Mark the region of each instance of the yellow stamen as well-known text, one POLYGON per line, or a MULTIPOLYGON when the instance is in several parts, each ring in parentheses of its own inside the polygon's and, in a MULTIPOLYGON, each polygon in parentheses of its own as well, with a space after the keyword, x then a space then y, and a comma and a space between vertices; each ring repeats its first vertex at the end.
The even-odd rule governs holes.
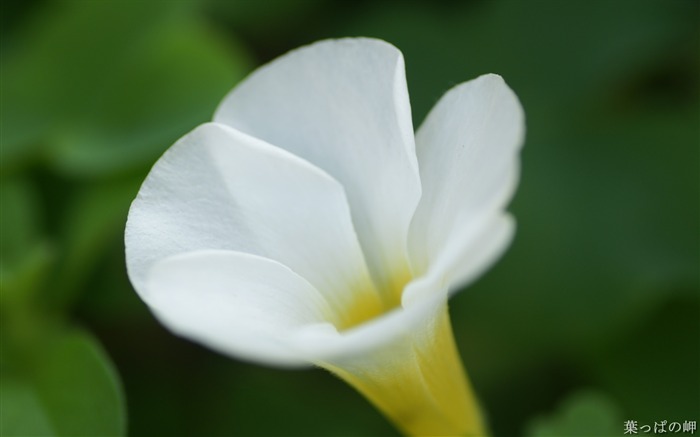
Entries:
POLYGON ((342 312, 335 317, 334 324, 338 331, 343 331, 351 328, 389 312, 399 307, 401 303, 401 295, 406 284, 408 284, 412 277, 406 265, 395 274, 391 276, 391 282, 381 291, 377 291, 375 287, 369 278, 365 278, 352 288, 357 291, 354 294, 355 298, 352 304, 342 308, 342 312))

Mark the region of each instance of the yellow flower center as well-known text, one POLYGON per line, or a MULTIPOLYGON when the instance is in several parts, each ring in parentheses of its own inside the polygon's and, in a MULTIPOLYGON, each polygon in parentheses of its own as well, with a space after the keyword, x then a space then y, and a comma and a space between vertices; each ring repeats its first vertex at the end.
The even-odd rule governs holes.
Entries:
POLYGON ((404 288, 413 278, 408 268, 402 268, 399 274, 392 275, 390 283, 386 286, 382 292, 375 291, 375 286, 368 280, 357 286, 354 300, 347 308, 343 308, 343 313, 337 315, 334 325, 339 332, 350 329, 389 312, 401 306, 401 298, 404 288))

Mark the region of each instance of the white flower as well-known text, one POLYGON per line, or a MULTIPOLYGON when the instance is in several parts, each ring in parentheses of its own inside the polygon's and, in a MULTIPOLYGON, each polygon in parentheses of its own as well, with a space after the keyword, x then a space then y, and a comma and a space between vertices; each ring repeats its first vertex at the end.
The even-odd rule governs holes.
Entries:
POLYGON ((474 280, 500 256, 512 238, 513 222, 504 210, 518 181, 518 155, 524 136, 523 112, 515 95, 498 75, 486 75, 452 88, 442 97, 414 136, 402 55, 394 46, 378 40, 361 38, 324 41, 290 52, 254 72, 225 98, 211 122, 198 127, 174 144, 153 167, 131 208, 126 229, 126 251, 129 276, 136 290, 162 323, 176 333, 234 357, 279 366, 319 365, 353 384, 407 434, 482 434, 481 420, 454 345, 447 310, 448 294, 474 280))

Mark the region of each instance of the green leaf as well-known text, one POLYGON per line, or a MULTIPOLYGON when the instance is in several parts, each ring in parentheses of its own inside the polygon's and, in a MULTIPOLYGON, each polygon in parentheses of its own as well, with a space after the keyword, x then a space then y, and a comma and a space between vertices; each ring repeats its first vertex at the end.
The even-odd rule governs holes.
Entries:
POLYGON ((3 414, 0 423, 1 435, 10 437, 37 436, 125 436, 125 416, 124 401, 116 373, 106 355, 97 342, 89 335, 82 331, 70 330, 39 343, 41 347, 24 357, 23 372, 3 372, 2 387, 3 414))
POLYGON ((0 252, 3 262, 13 262, 22 257, 25 247, 36 241, 39 237, 40 224, 37 218, 41 216, 36 192, 30 183, 20 178, 8 179, 3 178, 0 182, 0 209, 3 213, 0 217, 2 230, 0 234, 0 252))
POLYGON ((38 290, 50 268, 54 259, 54 253, 42 230, 42 224, 39 219, 41 212, 38 196, 32 184, 22 178, 0 180, 0 255, 0 304, 14 304, 21 301, 26 302, 38 290))
POLYGON ((242 49, 208 29, 193 9, 194 2, 63 2, 52 6, 37 17, 25 33, 18 35, 14 50, 3 57, 2 106, 3 145, 2 152, 2 168, 19 167, 23 162, 43 156, 61 172, 80 176, 120 172, 152 162, 182 134, 210 118, 218 102, 248 70, 248 60, 242 49))
POLYGON ((167 6, 160 11, 153 2, 75 2, 52 2, 37 10, 19 32, 11 36, 8 49, 2 53, 2 126, 2 167, 11 167, 28 159, 36 158, 49 134, 76 115, 89 110, 99 88, 96 84, 106 79, 115 64, 146 35, 149 27, 157 24, 172 8, 167 6))
POLYGON ((152 162, 179 137, 199 124, 210 120, 217 104, 248 69, 240 49, 222 44, 217 37, 199 23, 188 16, 174 19, 161 25, 157 31, 144 38, 128 57, 120 60, 106 86, 97 92, 99 99, 90 110, 80 115, 53 138, 51 160, 60 170, 71 174, 88 175, 110 173, 152 162))
POLYGON ((565 400, 555 413, 547 417, 538 418, 532 421, 526 434, 530 437, 559 437, 592 436, 601 437, 622 435, 623 427, 623 421, 620 410, 614 402, 605 394, 593 391, 583 391, 575 393, 565 400))
POLYGON ((102 257, 104 251, 114 246, 121 246, 129 205, 135 197, 144 176, 140 173, 135 176, 108 179, 90 186, 81 187, 74 197, 66 202, 64 215, 61 219, 61 230, 62 256, 58 263, 56 275, 52 282, 51 298, 54 304, 59 307, 70 305, 78 296, 86 280, 102 257))
POLYGON ((2 407, 2 414, 0 418, 0 435, 9 437, 32 436, 51 436, 55 435, 47 416, 36 393, 29 384, 19 380, 3 376, 0 380, 2 388, 0 392, 0 403, 2 407))

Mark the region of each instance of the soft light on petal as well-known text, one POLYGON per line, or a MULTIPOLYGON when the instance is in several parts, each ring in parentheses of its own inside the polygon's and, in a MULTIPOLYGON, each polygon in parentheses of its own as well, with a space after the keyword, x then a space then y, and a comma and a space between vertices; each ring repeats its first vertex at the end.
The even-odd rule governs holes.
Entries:
POLYGON ((241 358, 275 365, 302 366, 310 364, 291 347, 293 335, 300 327, 333 319, 334 313, 321 294, 304 279, 280 263, 257 256, 231 251, 208 251, 192 252, 168 258, 154 265, 141 295, 163 324, 178 334, 194 339, 218 351, 241 358))
POLYGON ((218 109, 215 119, 291 152, 322 168, 343 184, 348 196, 355 226, 371 272, 378 286, 395 301, 409 276, 409 267, 406 252, 407 234, 410 220, 420 195, 420 184, 416 160, 413 130, 402 53, 387 42, 364 38, 323 41, 291 52, 258 69, 231 92, 218 109))
POLYGON ((489 74, 459 85, 447 92, 431 111, 416 134, 417 149, 423 188, 423 195, 412 222, 409 240, 412 264, 417 274, 425 273, 430 265, 450 243, 461 227, 472 226, 475 218, 504 209, 514 190, 518 177, 518 154, 524 138, 524 115, 518 99, 500 76, 489 74))
POLYGON ((222 249, 245 252, 273 259, 287 266, 307 280, 326 297, 330 304, 342 315, 340 325, 350 326, 382 313, 383 306, 369 276, 356 238, 342 187, 325 173, 302 159, 226 126, 211 123, 203 125, 184 137, 161 158, 148 176, 130 210, 126 232, 127 265, 130 278, 137 291, 143 294, 145 280, 153 264, 170 256, 200 249, 222 249))
POLYGON ((477 279, 500 257, 508 246, 513 236, 515 225, 511 216, 503 213, 497 213, 475 218, 459 225, 450 239, 430 265, 426 274, 418 278, 407 285, 402 296, 402 301, 405 306, 414 301, 431 295, 441 290, 455 292, 477 279))

